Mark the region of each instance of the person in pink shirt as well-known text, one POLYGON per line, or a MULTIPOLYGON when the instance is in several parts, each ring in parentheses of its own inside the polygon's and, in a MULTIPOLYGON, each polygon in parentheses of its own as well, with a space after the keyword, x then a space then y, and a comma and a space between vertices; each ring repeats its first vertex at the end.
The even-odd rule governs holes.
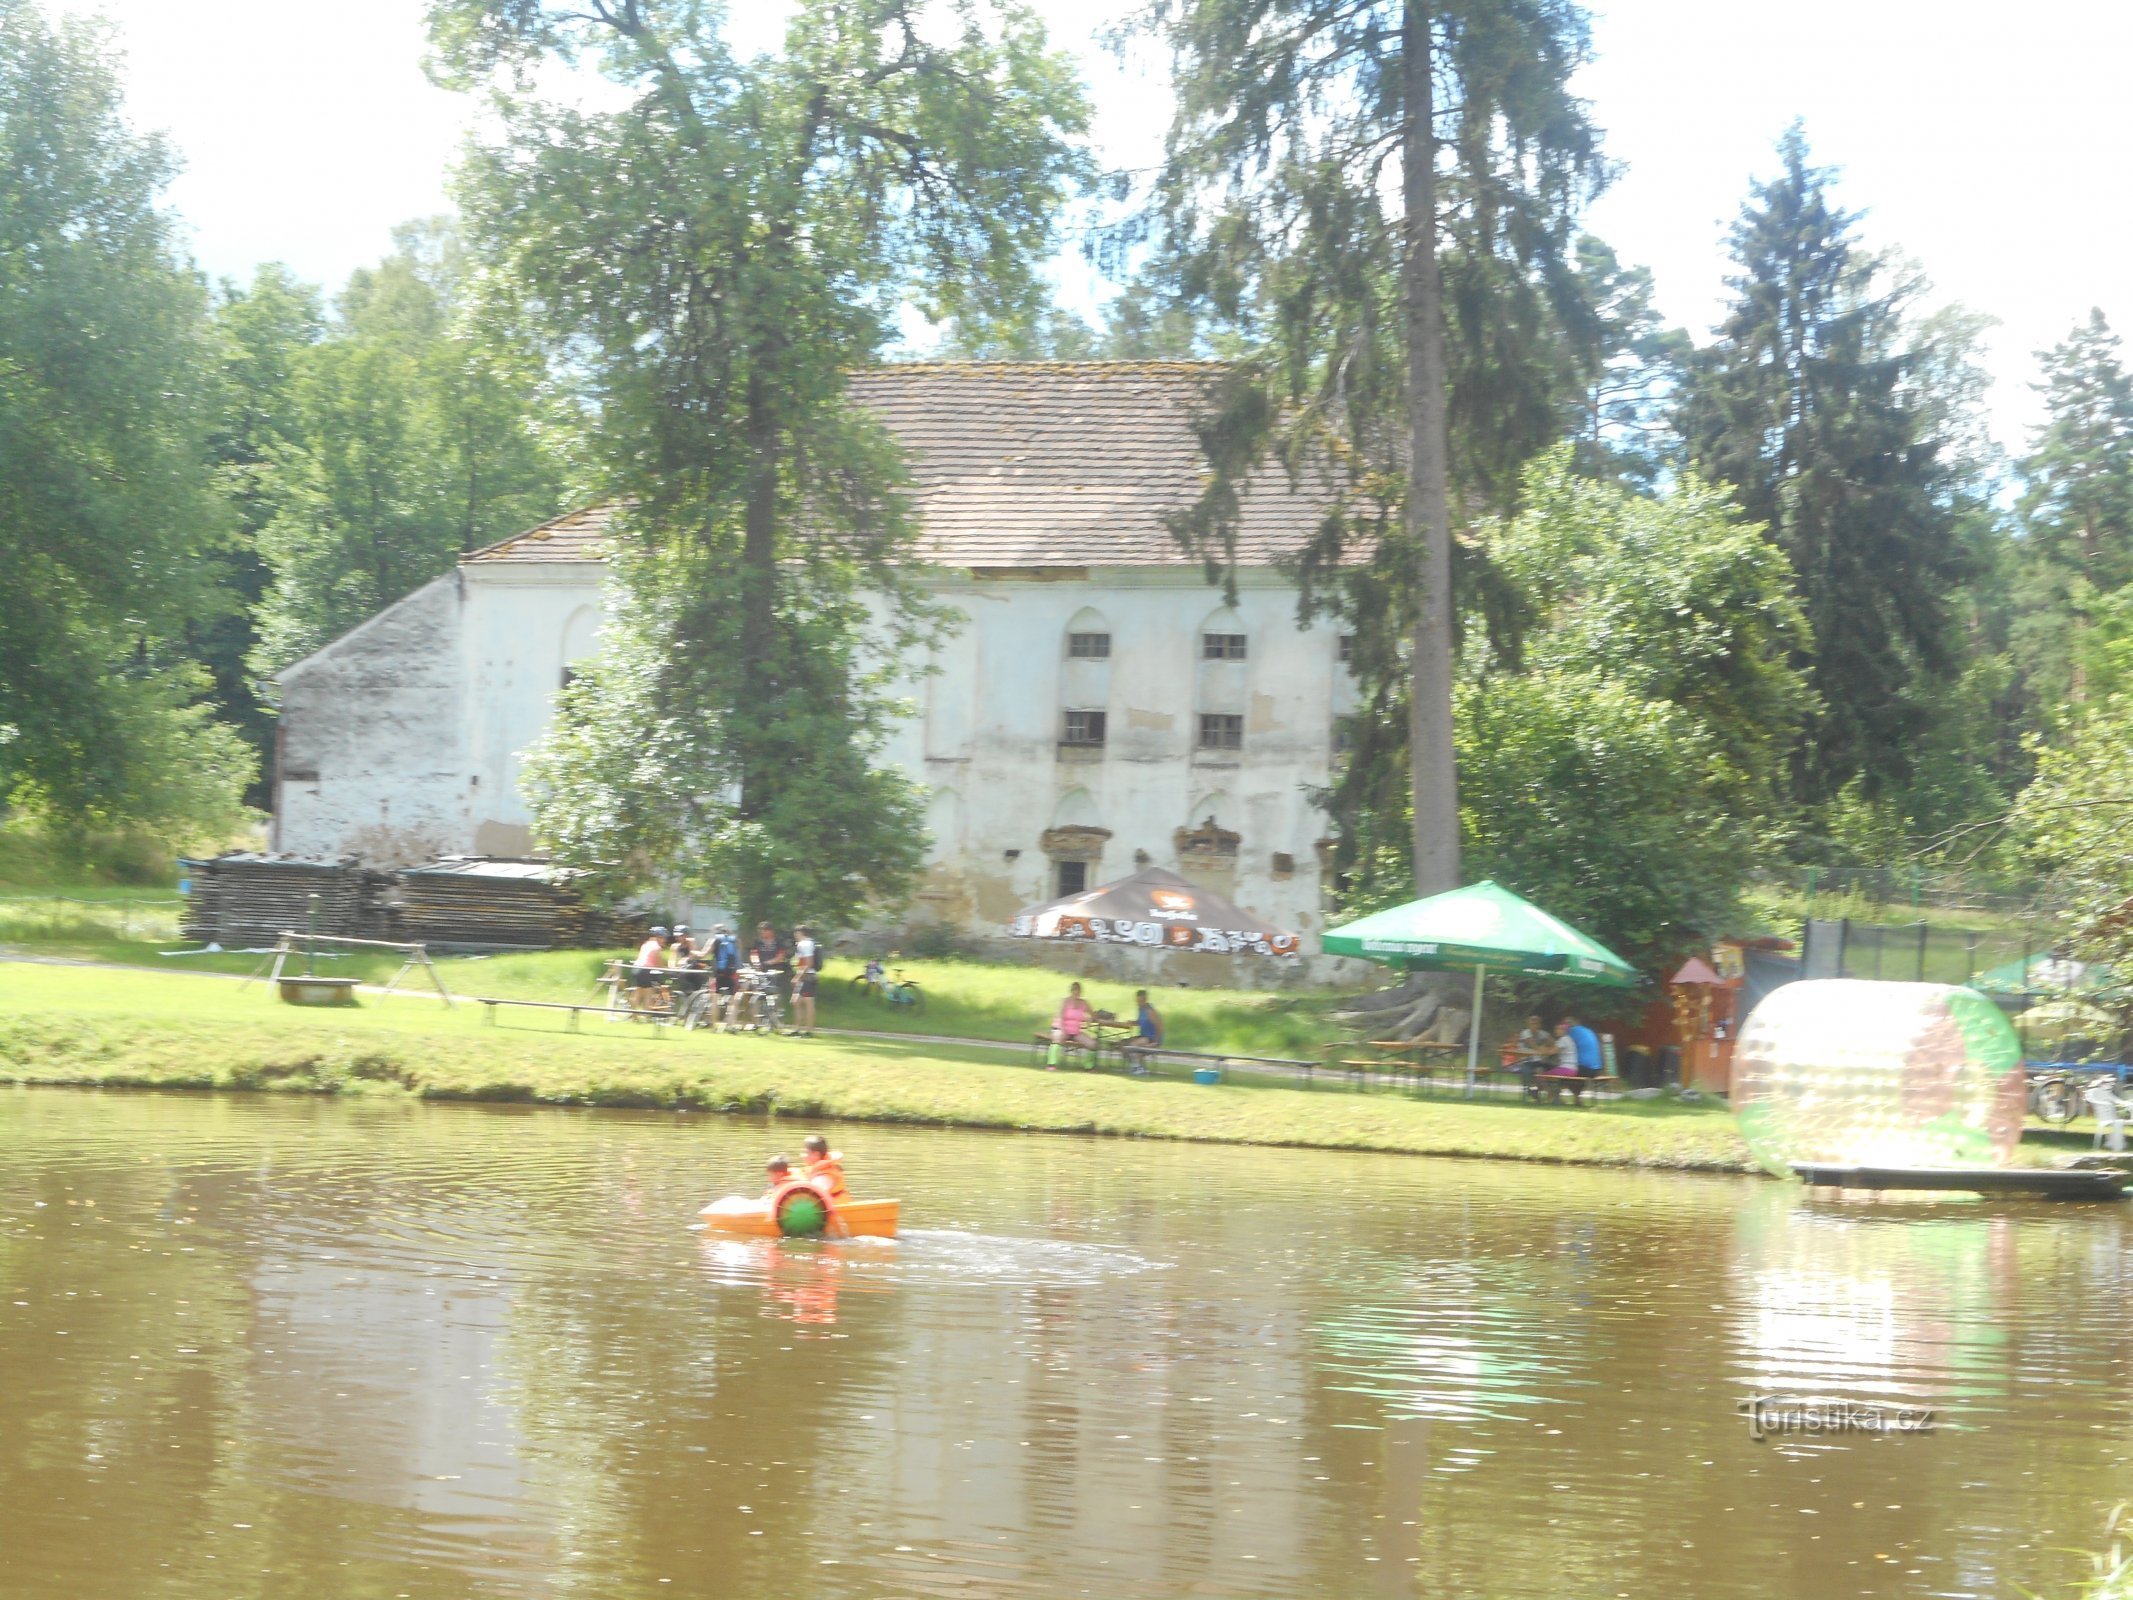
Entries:
POLYGON ((1092 1013, 1082 993, 1082 986, 1078 981, 1070 984, 1069 992, 1062 1004, 1052 1030, 1052 1043, 1046 1063, 1048 1069, 1057 1065, 1062 1045, 1079 1042, 1092 1013))

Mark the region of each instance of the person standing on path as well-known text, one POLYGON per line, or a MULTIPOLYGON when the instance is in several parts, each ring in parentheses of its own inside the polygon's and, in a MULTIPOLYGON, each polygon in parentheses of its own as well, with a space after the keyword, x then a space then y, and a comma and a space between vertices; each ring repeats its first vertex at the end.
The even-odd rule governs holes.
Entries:
POLYGON ((813 1037, 816 1017, 816 1002, 821 964, 821 947, 809 925, 800 925, 796 930, 792 987, 794 1033, 803 1036, 813 1037))

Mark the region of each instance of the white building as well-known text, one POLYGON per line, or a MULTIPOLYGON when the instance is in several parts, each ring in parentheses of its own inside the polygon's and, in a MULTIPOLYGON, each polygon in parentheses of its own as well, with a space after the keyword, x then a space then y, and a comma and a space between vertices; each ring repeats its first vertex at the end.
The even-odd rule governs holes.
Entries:
MULTIPOLYGON (((1193 363, 928 363, 885 367, 859 376, 854 386, 903 444, 914 476, 930 582, 964 620, 907 688, 918 711, 899 728, 888 755, 929 792, 930 856, 917 913, 995 932, 1020 907, 1157 862, 1311 937, 1319 929, 1326 820, 1310 797, 1331 778, 1335 716, 1352 706, 1336 628, 1296 624, 1296 587, 1276 567, 1309 534, 1321 508, 1272 467, 1242 497, 1234 607, 1199 562, 1184 558, 1162 518, 1196 498, 1206 470, 1191 423, 1217 368, 1193 363)), ((535 847, 518 783, 520 755, 549 724, 556 690, 599 643, 607 518, 598 510, 575 513, 484 550, 282 674, 274 849, 302 856, 355 855, 382 867, 456 851, 521 856, 535 847)))

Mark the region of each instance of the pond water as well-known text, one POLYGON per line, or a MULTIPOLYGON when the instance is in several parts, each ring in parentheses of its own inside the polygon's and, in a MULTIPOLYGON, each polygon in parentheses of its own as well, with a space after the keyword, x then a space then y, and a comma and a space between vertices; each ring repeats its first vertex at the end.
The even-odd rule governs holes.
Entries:
POLYGON ((0 1090, 0 1592, 10 1596, 343 1596, 1677 1596, 2004 1595, 2066 1583, 2132 1482, 2129 1207, 2013 1205, 1841 1207, 1769 1182, 1210 1147, 849 1127, 836 1130, 856 1191, 905 1199, 903 1239, 849 1244, 707 1241, 688 1227, 706 1198, 755 1185, 764 1156, 806 1130, 697 1117, 329 1101, 0 1090), (1931 1411, 1930 1432, 1752 1435, 1736 1407, 1751 1394, 1931 1411))

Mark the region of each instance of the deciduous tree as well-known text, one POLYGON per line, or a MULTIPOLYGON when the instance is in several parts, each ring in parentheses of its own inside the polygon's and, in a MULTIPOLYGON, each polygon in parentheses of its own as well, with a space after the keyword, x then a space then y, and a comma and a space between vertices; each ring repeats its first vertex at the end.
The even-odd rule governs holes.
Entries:
POLYGON ((208 462, 216 411, 216 354, 205 289, 183 253, 174 222, 157 202, 175 167, 163 144, 127 128, 107 37, 98 24, 47 20, 29 0, 0 0, 0 574, 0 789, 15 803, 41 807, 64 827, 117 818, 217 827, 230 824, 250 768, 244 748, 200 698, 209 685, 184 651, 187 627, 224 609, 215 554, 230 526, 208 462))
POLYGON ((913 527, 892 442, 846 395, 846 373, 878 357, 907 301, 932 318, 977 324, 1035 304, 1033 270, 1050 243, 1055 209, 1082 166, 1073 146, 1086 118, 1079 83, 1027 10, 1006 0, 802 0, 777 51, 745 59, 732 50, 715 7, 686 0, 431 0, 439 72, 492 93, 505 132, 466 168, 465 201, 484 257, 582 358, 598 408, 604 488, 629 504, 609 656, 564 697, 562 729, 532 772, 538 830, 570 856, 604 856, 613 872, 646 883, 673 871, 747 913, 843 919, 903 889, 924 849, 916 792, 873 760, 889 704, 884 666, 932 620, 906 565, 913 527), (611 88, 607 110, 541 97, 532 73, 560 61, 597 65, 611 88), (582 833, 572 768, 610 775, 599 838, 582 833))

